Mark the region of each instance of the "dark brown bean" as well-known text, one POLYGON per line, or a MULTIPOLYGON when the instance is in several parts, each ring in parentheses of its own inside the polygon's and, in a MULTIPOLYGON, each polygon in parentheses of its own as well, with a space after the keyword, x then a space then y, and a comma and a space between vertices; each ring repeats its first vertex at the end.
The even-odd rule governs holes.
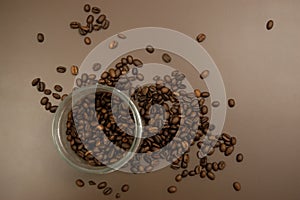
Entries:
POLYGON ((75 182, 78 187, 83 187, 85 184, 83 180, 79 179, 78 178, 75 182))
POLYGON ((234 150, 234 146, 231 146, 227 147, 227 148, 225 152, 225 156, 227 156, 231 155, 234 150))
POLYGON ((91 44, 91 40, 90 37, 86 37, 84 38, 84 42, 86 45, 90 45, 91 44))
POLYGON ((179 174, 175 176, 175 180, 176 182, 180 182, 182 179, 182 178, 181 174, 179 174))
POLYGON ((206 177, 206 173, 205 170, 201 170, 200 175, 198 175, 202 178, 205 178, 206 177))
POLYGON ((92 12, 95 14, 99 14, 101 12, 100 8, 96 7, 92 7, 92 12))
POLYGON ((60 66, 59 65, 56 69, 57 72, 60 73, 65 73, 66 71, 66 67, 60 66))
POLYGON ((269 20, 266 24, 266 28, 267 30, 271 30, 272 29, 274 25, 274 21, 273 20, 269 20))
POLYGON ((91 8, 92 7, 88 4, 85 4, 84 7, 84 11, 86 12, 90 12, 91 8))
POLYGON ((50 102, 47 102, 46 106, 45 104, 45 109, 48 110, 50 110, 51 106, 52 106, 50 102))
POLYGON ((85 30, 82 25, 78 30, 79 34, 83 36, 85 36, 88 32, 88 30, 85 30))
POLYGON ((38 33, 37 36, 38 43, 39 42, 41 43, 44 42, 44 37, 43 33, 38 33))
POLYGON ((90 184, 88 185, 95 185, 97 184, 93 181, 91 179, 88 183, 90 184))
POLYGON ((170 63, 171 61, 172 60, 170 55, 166 53, 165 52, 162 56, 162 60, 166 63, 170 63))
POLYGON ((49 109, 51 113, 55 113, 58 107, 59 106, 51 106, 51 108, 49 109))
POLYGON ((106 16, 103 14, 101 14, 97 19, 96 21, 98 24, 102 24, 106 19, 106 16))
POLYGON ((218 164, 218 169, 221 170, 222 170, 226 167, 226 163, 224 161, 220 161, 218 164))
POLYGON ((104 30, 108 29, 110 25, 110 21, 106 19, 103 23, 102 26, 102 27, 104 30))
POLYGON ((235 106, 235 100, 233 99, 228 99, 228 106, 231 108, 235 106))
POLYGON ((120 193, 116 193, 115 198, 117 199, 121 197, 120 193))
POLYGON ((40 101, 41 105, 46 105, 48 103, 49 99, 47 97, 43 97, 40 101))
POLYGON ((113 191, 111 187, 108 187, 104 189, 103 192, 104 195, 110 195, 113 191))
POLYGON ((242 162, 243 160, 243 154, 240 153, 236 155, 236 161, 238 162, 242 162))
POLYGON ((171 187, 167 187, 169 188, 167 189, 169 193, 175 193, 177 191, 177 187, 175 186, 169 186, 171 187))
POLYGON ((146 51, 151 54, 155 51, 154 50, 153 46, 149 45, 146 46, 146 51))
POLYGON ((241 184, 239 182, 235 182, 233 183, 233 187, 236 191, 240 191, 241 189, 241 184))
POLYGON ((52 93, 52 96, 56 99, 60 99, 62 97, 57 93, 52 93))
POLYGON ((237 141, 236 137, 231 137, 230 143, 232 144, 230 145, 236 145, 237 141))
POLYGON ((189 176, 195 176, 196 174, 194 170, 190 170, 192 171, 189 171, 189 176))
POLYGON ((97 24, 94 24, 93 26, 93 30, 98 31, 101 29, 101 26, 97 24))
POLYGON ((49 95, 53 92, 49 89, 45 89, 44 92, 45 95, 49 95))
POLYGON ((87 24, 92 24, 94 21, 94 16, 93 15, 89 15, 86 20, 87 24))
POLYGON ((75 76, 77 75, 79 70, 77 66, 73 65, 71 67, 71 74, 75 76))
POLYGON ((215 171, 219 170, 218 169, 218 163, 214 162, 212 164, 212 169, 215 171))
POLYGON ((70 23, 70 28, 75 29, 77 29, 81 26, 79 22, 76 22, 74 21, 70 23))
POLYGON ((139 67, 139 68, 143 66, 143 65, 142 61, 138 59, 134 59, 133 62, 134 66, 139 67))
POLYGON ((220 152, 225 152, 226 150, 226 145, 223 143, 222 143, 219 148, 220 150, 220 152))
POLYGON ((40 81, 37 85, 37 90, 40 92, 44 92, 46 86, 45 83, 40 81))
POLYGON ((215 174, 212 172, 207 172, 207 177, 211 180, 215 180, 215 174))
POLYGON ((62 92, 63 89, 62 86, 59 85, 55 85, 54 88, 54 90, 58 92, 62 92))
POLYGON ((62 102, 68 95, 69 94, 65 94, 61 96, 61 97, 62 102))
POLYGON ((128 192, 129 190, 129 185, 128 184, 124 184, 121 188, 121 191, 124 192, 128 192))
POLYGON ((189 170, 183 170, 181 174, 182 178, 183 178, 187 177, 189 172, 187 171, 189 170))
POLYGON ((211 95, 210 94, 209 92, 202 92, 201 95, 201 97, 206 98, 207 98, 211 95))
POLYGON ((40 81, 40 78, 36 78, 32 80, 32 86, 37 86, 40 81))
POLYGON ((203 42, 206 38, 206 35, 204 33, 200 33, 196 38, 196 39, 199 43, 203 42))
POLYGON ((103 181, 104 182, 100 182, 97 187, 99 189, 103 189, 107 186, 107 182, 103 181))

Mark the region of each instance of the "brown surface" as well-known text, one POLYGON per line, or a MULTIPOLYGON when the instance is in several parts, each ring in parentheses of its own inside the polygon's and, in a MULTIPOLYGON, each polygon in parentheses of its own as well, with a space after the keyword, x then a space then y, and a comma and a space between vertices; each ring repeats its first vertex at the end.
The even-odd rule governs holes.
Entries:
POLYGON ((88 1, 94 5, 99 5, 112 22, 108 31, 92 34, 92 45, 88 46, 84 45, 82 37, 68 27, 70 21, 76 19, 83 21, 86 14, 81 10, 85 1, 70 1, 8 0, 1 0, 0 5, 1 36, 0 41, 1 62, 0 85, 0 125, 1 129, 0 140, 1 175, 0 192, 0 199, 6 200, 27 199, 110 199, 103 196, 101 192, 91 187, 79 188, 75 187, 75 179, 81 178, 87 181, 91 178, 98 182, 105 179, 116 189, 126 182, 132 187, 129 192, 122 195, 122 199, 180 199, 184 197, 191 199, 208 199, 215 200, 220 198, 241 200, 260 199, 286 199, 293 200, 300 199, 300 176, 298 170, 300 166, 299 157, 300 147, 298 143, 299 138, 300 100, 300 62, 299 58, 300 42, 299 36, 300 4, 298 0, 277 0, 203 1, 197 0, 179 1, 147 1, 143 0, 105 1, 88 1), (143 26, 159 26, 174 29, 194 37, 203 31, 207 36, 203 44, 219 67, 225 82, 228 97, 236 97, 237 107, 228 111, 225 130, 238 137, 238 151, 244 152, 245 160, 241 164, 235 163, 233 157, 227 158, 228 164, 223 173, 218 173, 215 181, 201 180, 197 177, 187 179, 180 182, 177 194, 169 194, 165 191, 169 185, 174 184, 174 177, 176 173, 168 168, 148 175, 132 175, 121 173, 98 176, 81 173, 73 169, 61 159, 53 144, 51 136, 51 121, 53 115, 44 111, 39 104, 40 95, 30 85, 32 78, 41 76, 49 86, 61 82, 66 92, 72 86, 72 77, 68 74, 56 74, 55 67, 61 64, 65 65, 80 64, 89 51, 99 42, 111 35, 127 29, 143 26), (266 21, 271 18, 276 22, 271 32, 265 29, 266 21), (236 180, 241 182, 243 189, 239 192, 235 192, 231 185, 236 180), (41 44, 36 41, 36 35, 39 31, 45 33, 45 42, 41 44))

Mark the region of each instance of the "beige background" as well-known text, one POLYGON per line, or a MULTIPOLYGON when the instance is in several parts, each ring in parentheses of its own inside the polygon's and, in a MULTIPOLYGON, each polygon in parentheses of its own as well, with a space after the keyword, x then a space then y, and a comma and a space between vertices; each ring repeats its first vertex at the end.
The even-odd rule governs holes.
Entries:
POLYGON ((0 125, 1 129, 0 142, 0 199, 6 200, 27 199, 113 199, 113 197, 104 197, 100 191, 89 187, 78 189, 73 183, 78 176, 86 180, 92 178, 96 181, 107 180, 115 190, 127 181, 131 184, 131 191, 122 195, 122 199, 201 199, 205 198, 215 200, 220 198, 241 200, 260 199, 284 199, 293 200, 300 199, 299 147, 300 91, 300 61, 299 57, 300 45, 300 11, 300 1, 296 0, 222 0, 204 1, 200 0, 174 1, 117 0, 89 1, 92 5, 100 6, 112 22, 109 30, 91 34, 93 44, 89 46, 83 45, 83 38, 68 27, 70 21, 75 20, 83 21, 87 15, 81 10, 86 1, 0 0, 0 22, 1 26, 0 49, 1 54, 0 91, 0 125), (228 163, 226 170, 217 174, 216 181, 203 180, 198 177, 189 178, 178 184, 179 189, 176 194, 171 195, 166 192, 167 186, 174 183, 173 177, 177 173, 168 168, 148 175, 132 175, 120 173, 98 176, 78 172, 61 159, 53 144, 51 136, 51 121, 53 115, 44 111, 39 104, 41 95, 29 84, 34 77, 41 77, 49 85, 60 83, 65 86, 65 91, 69 91, 73 82, 70 74, 57 74, 54 69, 59 65, 80 64, 89 51, 98 43, 111 35, 127 29, 145 26, 157 26, 175 29, 193 37, 202 32, 206 33, 207 37, 203 44, 218 66, 224 79, 228 96, 237 98, 237 108, 229 110, 224 130, 238 137, 237 151, 245 153, 245 161, 241 164, 236 164, 233 157, 225 158, 228 163), (239 180, 242 184, 242 191, 236 192, 231 188, 234 180, 239 180), (265 30, 265 22, 271 18, 275 21, 274 29, 270 31, 265 30), (45 43, 39 44, 36 40, 37 31, 45 33, 45 43))

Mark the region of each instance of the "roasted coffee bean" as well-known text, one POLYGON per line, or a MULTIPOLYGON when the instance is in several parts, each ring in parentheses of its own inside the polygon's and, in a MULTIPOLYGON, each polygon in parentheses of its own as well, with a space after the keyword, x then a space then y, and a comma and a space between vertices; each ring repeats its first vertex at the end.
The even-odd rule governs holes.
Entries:
POLYGON ((154 50, 153 46, 149 45, 146 46, 146 51, 151 54, 155 51, 154 50))
POLYGON ((233 183, 233 187, 236 191, 240 191, 241 189, 241 184, 239 182, 235 182, 233 183))
POLYGON ((207 172, 207 177, 211 180, 215 180, 215 174, 212 172, 207 172))
POLYGON ((200 75, 200 78, 203 79, 207 78, 209 74, 209 71, 208 70, 204 70, 200 75))
POLYGON ((56 71, 59 73, 65 73, 66 71, 66 67, 60 66, 56 68, 56 71))
POLYGON ((218 164, 218 169, 221 170, 222 170, 226 167, 226 163, 224 161, 220 161, 218 164))
POLYGON ((204 105, 204 107, 203 105, 200 109, 200 111, 202 115, 206 115, 208 112, 208 107, 204 105))
POLYGON ((101 8, 96 7, 92 7, 92 13, 97 14, 99 14, 101 10, 99 9, 101 8))
POLYGON ((206 177, 206 173, 205 170, 201 170, 200 175, 198 175, 202 178, 205 178, 206 177))
POLYGON ((188 170, 183 170, 181 174, 182 178, 184 178, 188 176, 189 172, 188 170))
POLYGON ((40 78, 36 78, 32 80, 32 86, 37 86, 40 81, 40 78))
POLYGON ((203 42, 206 38, 206 35, 204 33, 200 33, 196 38, 196 39, 199 43, 203 42))
POLYGON ((207 163, 206 168, 206 169, 209 173, 212 169, 212 164, 211 163, 207 163))
POLYGON ((83 187, 85 184, 83 180, 79 179, 78 178, 75 182, 78 187, 83 187))
POLYGON ((93 181, 91 179, 88 183, 90 184, 88 185, 95 185, 97 184, 93 181))
POLYGON ((196 174, 194 170, 190 170, 192 171, 189 171, 189 176, 195 176, 196 174))
POLYGON ((70 28, 75 29, 77 29, 81 26, 79 22, 74 22, 76 21, 70 23, 70 28))
POLYGON ((212 169, 215 171, 219 170, 218 169, 218 163, 214 162, 212 164, 212 169))
POLYGON ((234 146, 231 146, 227 147, 225 152, 225 156, 227 156, 231 155, 234 150, 234 146))
POLYGON ((59 85, 55 85, 54 88, 54 90, 58 92, 62 92, 63 89, 62 86, 59 85))
POLYGON ((274 25, 274 21, 273 20, 269 20, 266 24, 266 28, 267 30, 271 30, 272 29, 274 25))
POLYGON ((84 40, 84 41, 86 45, 90 45, 91 43, 91 39, 89 37, 85 37, 84 40))
POLYGON ((133 62, 134 66, 138 67, 139 68, 143 66, 143 65, 142 61, 138 59, 134 59, 133 62))
POLYGON ((118 46, 118 42, 114 40, 110 42, 109 47, 110 49, 114 49, 118 46))
POLYGON ((84 11, 86 12, 90 12, 91 8, 92 7, 88 4, 85 4, 84 7, 84 11))
POLYGON ((226 133, 223 133, 222 132, 221 137, 224 142, 230 142, 231 140, 231 136, 230 135, 226 133))
POLYGON ((51 113, 55 113, 58 107, 59 106, 51 106, 51 108, 49 109, 51 113))
POLYGON ((38 42, 42 43, 44 40, 44 35, 42 33, 38 33, 37 36, 37 38, 38 42))
POLYGON ((43 97, 40 101, 41 106, 42 105, 46 105, 48 103, 49 99, 47 97, 43 97))
POLYGON ((98 31, 101 29, 101 26, 97 24, 94 24, 93 26, 93 30, 98 31))
POLYGON ((104 30, 108 29, 110 25, 110 21, 106 19, 103 23, 102 26, 102 27, 104 30))
POLYGON ((138 70, 135 66, 132 70, 132 74, 135 75, 139 74, 138 73, 138 70))
POLYGON ((200 174, 201 170, 202 169, 200 165, 196 165, 194 169, 194 170, 196 174, 200 174))
POLYGON ((45 83, 40 81, 37 85, 37 90, 40 92, 44 92, 46 86, 45 83))
POLYGON ((77 75, 79 70, 77 66, 73 65, 71 67, 71 74, 75 76, 77 75))
POLYGON ((128 184, 124 184, 121 188, 121 191, 124 192, 128 192, 129 190, 129 185, 128 184))
POLYGON ((231 108, 235 106, 235 100, 233 99, 229 99, 228 102, 228 106, 231 108))
POLYGON ((104 195, 110 195, 113 191, 111 187, 108 187, 104 189, 103 192, 104 195))
POLYGON ((116 193, 115 198, 118 199, 121 197, 120 193, 116 193))
POLYGON ((121 39, 126 39, 127 37, 123 34, 122 33, 118 33, 117 36, 121 39))
POLYGON ((49 89, 45 89, 44 92, 45 95, 49 95, 53 92, 49 89))
POLYGON ((131 64, 129 65, 133 64, 133 60, 134 60, 132 56, 130 55, 128 55, 126 59, 127 59, 128 64, 131 64))
POLYGON ((86 20, 87 25, 88 24, 92 24, 94 21, 94 16, 93 15, 89 15, 86 20))
POLYGON ((97 187, 99 189, 103 189, 107 186, 107 182, 103 181, 104 182, 100 182, 97 187))
POLYGON ((60 99, 62 97, 57 93, 52 93, 52 96, 56 99, 60 99))
POLYGON ((179 174, 175 176, 175 180, 176 182, 180 182, 182 179, 182 178, 181 174, 179 174))
POLYGON ((230 145, 236 145, 237 141, 236 137, 231 137, 230 143, 232 144, 230 145))
POLYGON ((177 187, 175 186, 169 186, 171 187, 167 187, 169 188, 167 189, 169 193, 175 193, 177 191, 177 187))
POLYGON ((202 92, 201 95, 201 97, 206 98, 207 98, 211 95, 210 94, 209 92, 202 92))
POLYGON ((202 97, 201 96, 201 93, 199 89, 195 89, 194 92, 195 96, 198 98, 202 97))
POLYGON ((98 24, 102 24, 106 19, 106 16, 103 14, 101 14, 97 19, 96 21, 98 24))
POLYGON ((240 153, 236 155, 236 161, 238 162, 242 162, 243 160, 243 154, 240 153))
POLYGON ((50 102, 47 102, 45 106, 46 111, 47 110, 50 110, 51 106, 52 106, 50 102))
POLYGON ((65 94, 61 96, 61 97, 62 102, 68 95, 69 94, 65 94))
POLYGON ((137 80, 142 81, 144 80, 144 75, 140 73, 136 76, 137 80))
POLYGON ((166 94, 170 91, 169 88, 165 87, 162 87, 161 90, 162 93, 165 94, 166 94))
POLYGON ((163 62, 164 61, 166 63, 170 63, 172 59, 171 58, 169 54, 165 53, 162 55, 163 62))
POLYGON ((85 28, 81 26, 78 30, 79 34, 83 36, 85 36, 88 32, 88 30, 85 30, 85 28))
POLYGON ((222 143, 219 148, 220 150, 220 152, 225 152, 226 150, 226 145, 223 143, 222 143))
POLYGON ((101 68, 101 64, 99 63, 94 63, 93 66, 93 70, 95 71, 99 71, 101 68))

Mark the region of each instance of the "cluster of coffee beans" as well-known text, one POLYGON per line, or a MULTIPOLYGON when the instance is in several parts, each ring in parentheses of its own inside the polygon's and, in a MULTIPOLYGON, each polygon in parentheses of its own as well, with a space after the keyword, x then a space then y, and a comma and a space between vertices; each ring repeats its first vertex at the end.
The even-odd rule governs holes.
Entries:
MULTIPOLYGON (((87 16, 86 20, 86 24, 81 23, 77 21, 74 21, 70 23, 70 28, 73 29, 78 29, 79 34, 83 36, 85 36, 88 34, 93 32, 94 31, 98 31, 102 29, 105 30, 109 28, 110 24, 110 22, 105 14, 100 14, 101 10, 100 8, 96 7, 92 7, 88 4, 85 4, 84 7, 84 11, 88 13, 91 13, 87 16)), ((91 40, 90 37, 85 37, 84 40, 85 44, 89 45, 91 44, 91 40)))
MULTIPOLYGON (((98 185, 95 181, 91 180, 87 183, 91 186, 97 185, 97 189, 102 190, 103 194, 107 196, 113 194, 113 189, 111 185, 110 187, 106 181, 101 181, 98 185)), ((127 184, 121 185, 120 192, 115 193, 115 198, 117 199, 121 197, 121 192, 124 193, 128 192, 130 188, 131 187, 127 184)), ((75 182, 76 185, 81 188, 85 186, 85 182, 81 179, 77 179, 75 182)))

